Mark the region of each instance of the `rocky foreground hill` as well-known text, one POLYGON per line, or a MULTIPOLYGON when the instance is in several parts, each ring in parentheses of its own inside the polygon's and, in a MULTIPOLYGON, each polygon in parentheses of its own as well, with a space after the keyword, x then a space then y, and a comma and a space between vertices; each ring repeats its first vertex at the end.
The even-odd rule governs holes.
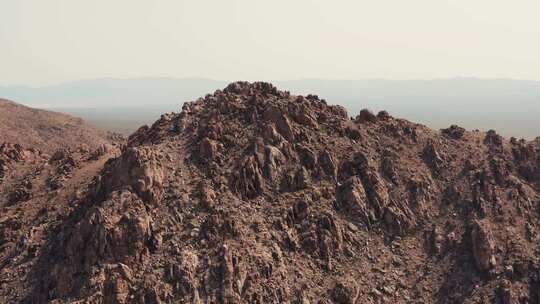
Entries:
POLYGON ((181 113, 165 114, 150 127, 142 127, 120 146, 104 145, 97 149, 68 149, 46 156, 35 151, 9 145, 2 146, 0 157, 2 167, 0 235, 0 301, 8 303, 430 303, 540 303, 539 207, 540 203, 540 141, 505 140, 494 132, 469 132, 457 126, 438 131, 381 113, 376 115, 364 110, 352 120, 342 107, 329 105, 315 96, 294 96, 267 83, 237 83, 184 106, 181 113))

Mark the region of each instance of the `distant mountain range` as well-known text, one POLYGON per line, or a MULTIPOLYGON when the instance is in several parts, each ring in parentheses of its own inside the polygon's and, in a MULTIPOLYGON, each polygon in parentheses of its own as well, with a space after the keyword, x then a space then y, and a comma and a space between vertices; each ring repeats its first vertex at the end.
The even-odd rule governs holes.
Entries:
POLYGON ((156 105, 166 105, 177 104, 184 99, 191 99, 208 93, 208 90, 223 87, 227 82, 204 79, 144 78, 138 79, 100 79, 84 80, 42 87, 28 87, 22 86, 0 87, 0 95, 37 107, 87 108, 108 107, 144 107, 156 105))
MULTIPOLYGON (((340 104, 348 108, 350 116, 354 116, 363 108, 369 108, 375 111, 384 109, 397 116, 420 122, 435 128, 441 128, 455 123, 470 129, 495 129, 504 135, 531 138, 540 135, 540 125, 537 121, 540 114, 540 81, 497 79, 455 78, 450 79, 418 80, 390 80, 378 79, 356 80, 338 80, 308 79, 272 82, 278 87, 296 94, 315 93, 332 104, 340 104)), ((0 87, 0 97, 11 99, 30 106, 60 111, 79 116, 103 128, 129 133, 142 124, 152 123, 162 112, 179 111, 183 102, 192 100, 226 86, 229 82, 205 79, 140 78, 138 79, 106 79, 84 80, 57 85, 42 87, 28 87, 20 86, 0 87)))

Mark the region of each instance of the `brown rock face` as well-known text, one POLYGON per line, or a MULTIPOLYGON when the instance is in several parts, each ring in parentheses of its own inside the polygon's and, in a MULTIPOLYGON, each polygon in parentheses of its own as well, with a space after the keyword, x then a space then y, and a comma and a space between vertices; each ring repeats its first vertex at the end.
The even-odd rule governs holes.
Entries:
POLYGON ((367 195, 363 185, 358 177, 352 177, 337 189, 337 193, 338 203, 346 209, 360 217, 368 224, 378 219, 376 218, 375 211, 368 207, 368 203, 369 204, 367 195))
MULTIPOLYGON (((149 254, 147 246, 151 231, 150 226, 151 219, 145 209, 143 202, 130 192, 124 191, 111 193, 108 199, 99 206, 93 207, 87 211, 83 218, 72 227, 72 234, 62 241, 64 248, 64 258, 57 264, 53 265, 46 282, 57 294, 70 294, 81 282, 81 278, 77 274, 83 271, 89 271, 97 262, 115 265, 120 263, 128 269, 138 269, 143 266, 149 254)), ((113 295, 117 296, 118 290, 113 295)), ((123 280, 120 284, 126 284, 123 280)), ((121 293, 125 293, 124 289, 121 293)))
POLYGON ((155 203, 159 202, 163 193, 163 186, 164 172, 161 163, 163 159, 163 154, 144 147, 129 147, 122 155, 119 159, 115 160, 114 164, 108 173, 105 175, 102 183, 104 191, 109 192, 115 189, 122 188, 128 186, 143 200, 147 202, 155 203))
POLYGON ((465 129, 456 125, 451 125, 450 127, 442 130, 442 133, 450 138, 457 140, 461 139, 464 135, 466 131, 465 129))
POLYGON ((275 125, 276 129, 282 137, 283 136, 286 140, 292 140, 294 136, 290 122, 288 118, 281 112, 279 108, 273 107, 268 107, 264 113, 263 117, 268 122, 275 125))
POLYGON ((165 114, 151 126, 142 127, 124 144, 63 149, 52 156, 14 145, 2 145, 0 151, 0 303, 11 303, 442 303, 540 303, 539 212, 540 141, 507 140, 493 133, 469 132, 454 126, 439 132, 380 112, 377 116, 366 110, 352 120, 341 106, 331 106, 314 95, 296 96, 278 90, 270 84, 238 82, 184 105, 181 113, 165 114))
POLYGON ((237 168, 237 172, 233 178, 232 186, 232 190, 237 193, 238 193, 247 198, 254 198, 260 195, 263 191, 264 181, 262 175, 262 171, 259 164, 254 156, 249 156, 243 160, 237 168))
POLYGON ((270 145, 266 145, 264 149, 265 156, 264 157, 264 171, 266 175, 269 179, 274 180, 279 177, 280 173, 281 166, 286 162, 286 158, 282 152, 276 147, 270 145))
POLYGON ((210 139, 206 138, 201 141, 201 142, 199 150, 200 154, 201 157, 205 159, 213 159, 217 156, 218 150, 218 148, 217 143, 210 139))
POLYGON ((320 153, 318 161, 325 174, 331 177, 336 177, 338 168, 337 166, 337 162, 330 152, 328 151, 324 151, 320 153))
POLYGON ((496 264, 494 253, 495 245, 493 236, 491 230, 490 224, 485 221, 476 221, 473 225, 471 236, 471 239, 473 247, 473 252, 476 263, 479 270, 484 271, 488 271, 492 269, 496 264))

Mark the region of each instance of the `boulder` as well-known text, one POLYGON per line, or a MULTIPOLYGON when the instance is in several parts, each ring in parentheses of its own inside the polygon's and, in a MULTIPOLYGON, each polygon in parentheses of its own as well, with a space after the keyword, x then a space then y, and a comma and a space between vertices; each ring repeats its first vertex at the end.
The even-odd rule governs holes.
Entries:
POLYGON ((358 123, 364 123, 368 122, 372 123, 377 122, 377 116, 367 109, 362 109, 359 114, 359 115, 356 116, 355 121, 358 123))
POLYGON ((269 122, 273 123, 276 127, 277 132, 281 135, 287 140, 292 140, 294 137, 293 129, 291 124, 288 118, 282 113, 280 109, 274 106, 269 106, 266 110, 263 115, 264 119, 269 122))
POLYGON ((203 159, 210 160, 216 158, 218 151, 218 144, 217 142, 213 140, 208 138, 204 138, 201 142, 199 146, 199 154, 203 159))
POLYGON ((160 152, 143 146, 139 147, 133 147, 127 148, 124 152, 113 164, 109 171, 102 180, 102 189, 105 193, 109 193, 114 190, 128 186, 144 201, 149 203, 156 204, 161 200, 163 193, 163 182, 165 174, 162 164, 163 157, 160 152))
POLYGON ((30 151, 25 150, 21 145, 17 144, 6 143, 2 143, 0 146, 0 155, 2 155, 8 159, 14 161, 18 162, 23 160, 27 157, 30 152, 30 151))
POLYGON ((118 149, 112 145, 108 144, 101 144, 98 148, 91 153, 90 158, 92 160, 96 160, 110 153, 118 154, 118 149))
POLYGON ((502 146, 503 142, 503 138, 494 130, 489 130, 486 134, 486 135, 484 139, 484 144, 494 147, 498 147, 502 146))
POLYGON ((333 155, 327 150, 325 150, 319 154, 318 161, 319 165, 323 170, 324 173, 328 176, 332 178, 336 178, 338 166, 337 165, 337 161, 333 155))
POLYGON ((31 198, 32 194, 30 190, 26 187, 22 186, 21 187, 17 187, 13 192, 11 192, 8 198, 8 203, 11 204, 15 204, 21 202, 27 201, 31 198))
POLYGON ((298 143, 295 147, 297 151, 299 160, 306 168, 311 170, 315 169, 316 164, 317 162, 317 158, 314 151, 310 148, 304 146, 298 143))
POLYGON ((264 170, 265 176, 272 180, 276 180, 281 170, 281 166, 285 164, 286 159, 282 152, 276 146, 266 145, 264 151, 265 156, 264 165, 264 170))
POLYGON ((355 176, 350 178, 337 188, 336 195, 337 193, 337 201, 340 207, 344 209, 352 212, 357 216, 358 216, 368 225, 372 222, 376 220, 376 216, 371 209, 370 211, 368 198, 365 190, 359 178, 355 176))
POLYGON ((266 124, 265 124, 261 132, 262 138, 263 136, 264 141, 275 145, 280 144, 284 139, 276 130, 276 128, 274 124, 270 123, 266 124))
POLYGON ((293 192, 301 190, 307 188, 310 184, 310 177, 309 172, 302 166, 295 171, 290 171, 284 175, 281 181, 280 187, 281 191, 288 192, 293 192))
POLYGON ((441 130, 442 134, 449 138, 456 140, 457 140, 461 139, 464 135, 466 130, 463 128, 456 125, 452 125, 448 128, 444 129, 441 130))
POLYGON ((438 174, 441 173, 442 168, 443 170, 444 161, 438 151, 433 142, 429 142, 424 148, 422 154, 424 160, 430 169, 434 172, 438 174))
POLYGON ((344 282, 337 282, 331 292, 331 297, 336 304, 355 304, 359 294, 359 290, 351 282, 347 282, 343 281, 344 282))
POLYGON ((250 155, 240 161, 240 162, 235 174, 232 176, 231 189, 233 192, 237 193, 246 198, 254 198, 260 195, 262 192, 264 184, 264 180, 262 175, 262 171, 257 160, 254 155, 250 155))
MULTIPOLYGON (((302 103, 300 105, 296 106, 294 110, 293 111, 294 120, 298 123, 312 128, 318 128, 318 124, 314 114, 309 108, 306 104, 302 103)), ((303 97, 299 96, 297 99, 297 103, 298 102, 298 98, 302 98, 303 101, 303 97)))
POLYGON ((483 272, 488 272, 496 265, 496 261, 494 253, 495 247, 495 241, 492 234, 490 223, 486 220, 477 221, 472 224, 471 240, 474 258, 478 269, 483 272))

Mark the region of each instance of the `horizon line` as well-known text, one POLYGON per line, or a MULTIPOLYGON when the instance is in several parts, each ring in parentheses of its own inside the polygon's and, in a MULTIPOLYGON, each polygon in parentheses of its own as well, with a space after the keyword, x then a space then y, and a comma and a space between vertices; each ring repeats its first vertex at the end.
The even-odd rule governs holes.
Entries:
POLYGON ((366 81, 381 81, 396 82, 419 81, 437 81, 460 80, 493 81, 516 81, 540 83, 540 80, 522 78, 502 77, 487 77, 465 76, 442 77, 428 78, 388 78, 378 77, 356 78, 329 78, 307 77, 296 78, 276 80, 247 80, 243 79, 233 80, 225 80, 203 77, 179 77, 157 76, 141 76, 139 77, 108 77, 86 78, 58 82, 53 84, 41 85, 34 86, 22 84, 4 85, 0 85, 0 88, 15 88, 36 89, 57 87, 95 81, 121 81, 154 80, 166 80, 189 81, 208 81, 222 83, 232 83, 240 81, 277 83, 303 81, 341 81, 345 82, 366 81))

